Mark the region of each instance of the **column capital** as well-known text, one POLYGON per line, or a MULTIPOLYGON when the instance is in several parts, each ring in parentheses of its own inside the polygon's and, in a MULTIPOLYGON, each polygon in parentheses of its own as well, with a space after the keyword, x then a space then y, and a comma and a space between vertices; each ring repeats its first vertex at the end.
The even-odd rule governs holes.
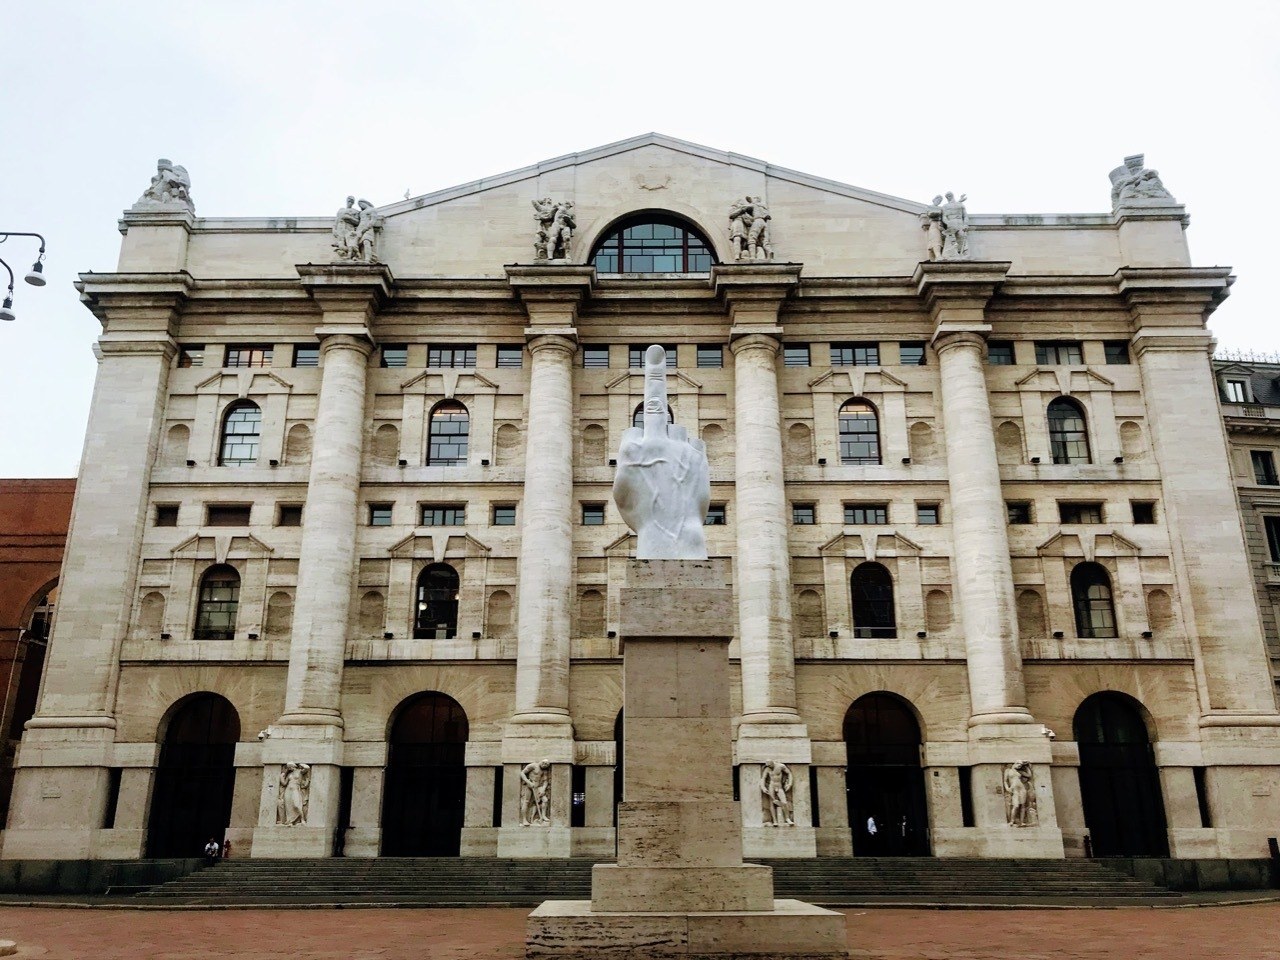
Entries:
POLYGON ((577 346, 576 331, 572 328, 552 329, 526 328, 525 333, 527 344, 532 355, 545 350, 563 352, 571 356, 576 352, 577 346))
POLYGON ((376 344, 368 329, 359 325, 323 325, 316 328, 315 334, 320 342, 322 356, 336 349, 349 349, 357 351, 365 357, 370 355, 376 344))
POLYGON ((576 322, 579 305, 589 296, 596 283, 595 266, 570 264, 547 264, 529 265, 511 264, 504 267, 514 295, 524 304, 532 328, 551 327, 572 330, 576 322))
POLYGON ((986 338, 991 329, 989 325, 973 325, 965 326, 940 324, 936 330, 932 339, 932 346, 939 355, 951 349, 962 347, 971 347, 979 351, 985 350, 986 338))
POLYGON ((935 322, 941 323, 945 319, 953 319, 956 313, 975 314, 980 318, 989 300, 1006 277, 1011 266, 1009 261, 940 260, 920 262, 911 278, 919 295, 935 322))
POLYGON ((712 267, 710 282, 716 296, 724 299, 728 307, 733 329, 730 336, 738 336, 754 332, 780 333, 778 326, 778 315, 781 305, 798 287, 802 264, 763 262, 749 263, 717 264, 712 267))
POLYGON ((393 297, 395 285, 394 277, 387 265, 378 263, 345 263, 327 264, 300 264, 296 266, 301 285, 316 302, 326 316, 327 325, 331 314, 339 324, 365 325, 377 309, 393 297))
POLYGON ((730 349, 735 356, 740 353, 755 350, 765 350, 772 356, 776 356, 781 347, 779 336, 782 332, 780 327, 744 330, 735 327, 731 332, 730 349))

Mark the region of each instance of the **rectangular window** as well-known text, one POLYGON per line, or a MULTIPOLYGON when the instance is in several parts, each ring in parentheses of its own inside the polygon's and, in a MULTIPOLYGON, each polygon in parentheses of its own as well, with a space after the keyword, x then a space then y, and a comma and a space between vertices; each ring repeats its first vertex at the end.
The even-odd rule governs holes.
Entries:
POLYGON ((392 526, 392 504, 388 503, 380 503, 378 504, 369 504, 368 510, 369 512, 368 525, 373 526, 392 526))
POLYGON ((1156 506, 1154 502, 1150 501, 1131 501, 1133 521, 1136 524, 1156 524, 1156 506))
POLYGON ((938 525, 940 522, 940 512, 938 504, 917 504, 916 508, 917 514, 917 523, 921 525, 938 525))
POLYGON ((701 345, 697 345, 696 363, 698 368, 723 368, 723 347, 719 345, 701 345))
POLYGON ((179 347, 178 366, 181 368, 202 367, 204 363, 204 355, 205 349, 204 345, 185 344, 179 347))
POLYGON ((584 368, 593 369, 607 369, 609 365, 609 347, 605 345, 588 345, 582 347, 582 364, 584 368))
POLYGON ((1037 341, 1036 346, 1036 363, 1042 365, 1079 365, 1083 363, 1081 345, 1079 341, 1037 341))
POLYGON ((1246 387, 1246 382, 1241 380, 1228 380, 1226 383, 1227 402, 1238 403, 1243 403, 1248 402, 1248 395, 1246 387))
POLYGON ((887 524, 888 504, 857 504, 844 504, 844 524, 849 525, 862 525, 866 524, 877 525, 887 524))
POLYGON ((1271 562, 1280 563, 1280 516, 1264 516, 1264 525, 1271 562))
POLYGON ((1014 347, 1012 341, 988 341, 988 364, 993 365, 1015 365, 1014 347))
MULTIPOLYGON (((629 346, 629 367, 633 369, 643 369, 645 353, 649 345, 634 345, 629 346)), ((677 348, 675 344, 666 344, 662 346, 666 352, 666 365, 668 369, 675 369, 677 365, 677 348)))
POLYGON ((831 361, 831 366, 875 366, 880 364, 878 343, 832 343, 830 347, 831 361))
POLYGON ((571 767, 571 794, 570 827, 585 827, 586 811, 586 767, 576 764, 571 767))
POLYGON ((1059 506, 1060 522, 1066 524, 1097 524, 1103 522, 1103 511, 1101 503, 1093 502, 1061 502, 1059 506))
POLYGON ((712 503, 709 507, 704 521, 705 525, 726 525, 726 505, 722 503, 716 504, 712 503))
POLYGON ((245 505, 209 504, 206 508, 206 526, 248 526, 250 522, 250 516, 251 506, 245 505))
POLYGON ((407 366, 407 345, 401 344, 397 345, 383 345, 380 351, 380 366, 384 368, 402 368, 407 366))
POLYGON ((226 347, 225 355, 224 368, 270 367, 272 361, 273 347, 269 345, 245 345, 230 345, 226 347))
POLYGON ((1032 517, 1031 503, 1026 501, 1006 501, 1008 523, 1017 525, 1030 524, 1033 522, 1032 517))
POLYGON ((501 368, 522 368, 524 348, 520 345, 498 345, 496 353, 496 367, 501 368))
POLYGON ((161 527, 176 527, 178 524, 178 514, 179 508, 177 504, 158 504, 155 511, 154 526, 161 527))
POLYGON ((1104 341, 1105 362, 1109 365, 1130 365, 1129 345, 1128 341, 1104 341))
POLYGON ((451 345, 429 346, 427 364, 428 368, 474 368, 476 364, 476 349, 475 344, 469 345, 451 345))
POLYGON ((582 506, 582 524, 587 526, 602 525, 605 523, 605 505, 602 503, 584 503, 582 506))
POLYGON ((318 367, 320 354, 320 344, 299 344, 294 346, 292 366, 296 368, 318 367))
POLYGON ((499 526, 515 526, 516 522, 516 509, 515 505, 494 505, 492 508, 492 525, 499 526))
POLYGON ((298 527, 302 526, 303 508, 302 504, 279 504, 277 512, 277 526, 286 527, 298 527))
POLYGON ((808 344, 784 344, 783 351, 784 367, 810 367, 810 348, 808 344))
POLYGON ((425 526, 460 526, 465 525, 465 504, 423 504, 421 510, 421 516, 420 525, 425 526))
POLYGON ((899 346, 900 361, 901 365, 926 365, 925 343, 921 342, 901 342, 899 346))
POLYGON ((792 509, 793 524, 798 525, 814 525, 816 521, 815 510, 815 504, 793 504, 792 509))
POLYGON ((1256 484, 1270 486, 1280 484, 1277 476, 1272 452, 1255 450, 1250 452, 1256 484))

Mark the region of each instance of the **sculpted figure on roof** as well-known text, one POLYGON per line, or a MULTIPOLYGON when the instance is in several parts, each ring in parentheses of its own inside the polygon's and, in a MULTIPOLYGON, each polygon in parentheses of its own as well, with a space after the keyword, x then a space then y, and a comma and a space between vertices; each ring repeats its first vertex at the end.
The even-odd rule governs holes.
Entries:
POLYGON ((770 225, 771 215, 761 197, 755 196, 736 201, 730 205, 730 242, 735 260, 773 260, 770 225))
POLYGON ((170 160, 162 158, 157 161, 157 172, 151 179, 150 184, 135 204, 134 207, 161 206, 182 206, 194 212, 194 205, 190 195, 191 181, 185 167, 173 164, 170 160))
POLYGON ((573 230, 576 226, 573 201, 554 201, 549 196, 532 201, 537 225, 535 233, 535 259, 540 261, 563 260, 568 259, 573 230))

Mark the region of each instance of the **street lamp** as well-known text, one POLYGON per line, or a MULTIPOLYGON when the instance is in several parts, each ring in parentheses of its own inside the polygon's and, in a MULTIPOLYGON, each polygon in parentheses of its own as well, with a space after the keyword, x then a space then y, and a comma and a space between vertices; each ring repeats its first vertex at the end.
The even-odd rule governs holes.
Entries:
MULTIPOLYGON (((11 237, 34 237, 40 241, 38 257, 24 278, 29 285, 40 287, 46 285, 46 279, 43 273, 43 261, 45 253, 45 239, 39 233, 17 232, 0 232, 0 243, 4 243, 11 237)), ((8 274, 8 282, 7 293, 0 308, 0 321, 12 321, 16 318, 12 307, 15 279, 13 271, 1 257, 0 262, 8 274)))

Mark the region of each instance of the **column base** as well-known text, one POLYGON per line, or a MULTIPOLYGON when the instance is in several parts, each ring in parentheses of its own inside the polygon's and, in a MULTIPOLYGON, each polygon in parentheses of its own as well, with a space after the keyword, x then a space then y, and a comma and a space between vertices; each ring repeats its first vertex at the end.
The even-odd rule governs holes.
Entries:
POLYGON ((591 901, 546 901, 531 913, 527 921, 526 960, 716 960, 844 960, 847 956, 844 915, 795 900, 773 900, 769 909, 750 911, 644 913, 594 910, 591 901))

